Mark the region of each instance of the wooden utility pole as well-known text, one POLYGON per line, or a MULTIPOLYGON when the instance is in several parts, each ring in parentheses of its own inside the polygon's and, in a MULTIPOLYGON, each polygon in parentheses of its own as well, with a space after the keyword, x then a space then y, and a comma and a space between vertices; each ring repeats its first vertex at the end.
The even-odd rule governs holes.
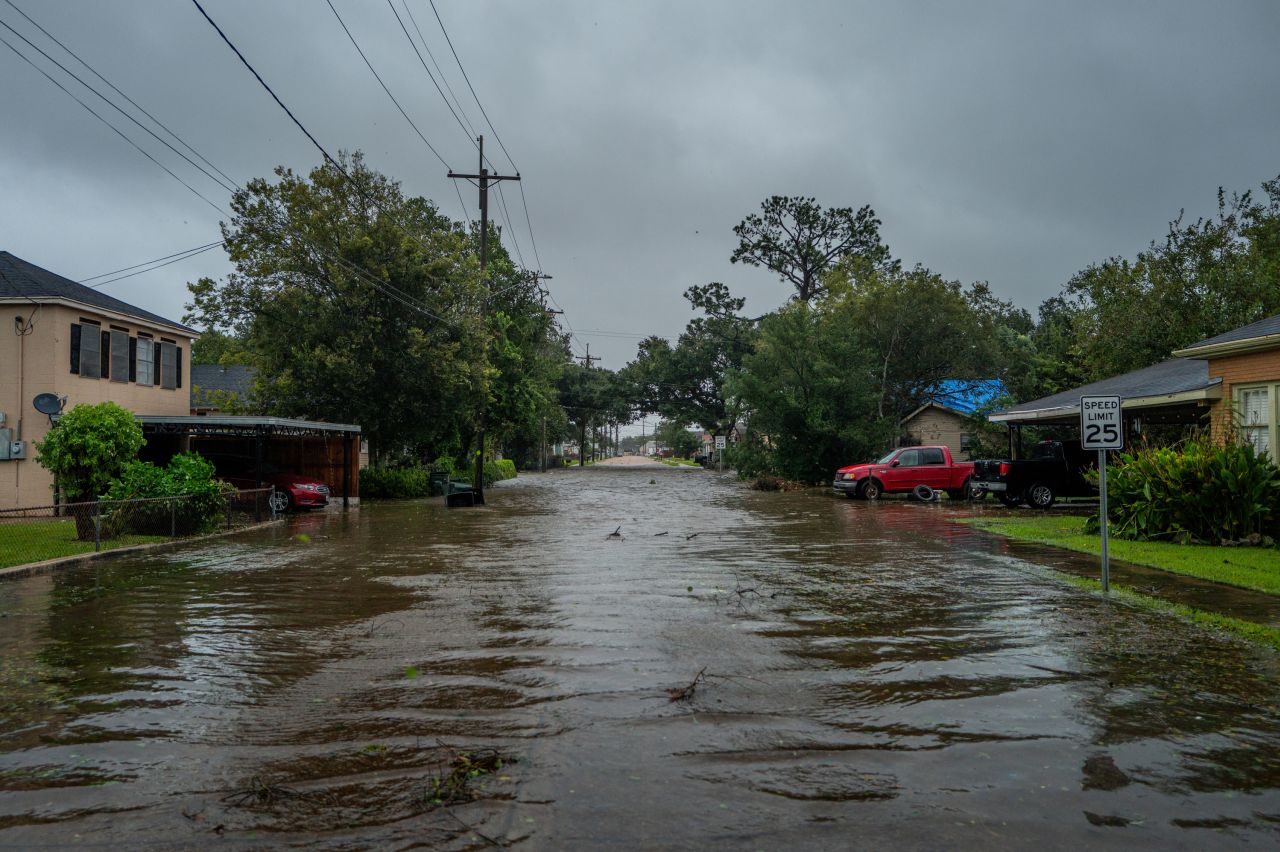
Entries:
MULTIPOLYGON (((580 435, 579 466, 584 468, 585 464, 586 441, 587 431, 587 420, 584 415, 581 422, 580 435)), ((584 367, 590 368, 593 361, 598 361, 602 359, 590 355, 589 342, 585 346, 585 353, 582 357, 584 367)), ((593 416, 596 412, 592 411, 593 416)))
MULTIPOLYGON (((450 171, 447 176, 452 179, 461 179, 473 182, 478 186, 481 221, 480 238, 480 271, 481 283, 485 290, 485 298, 482 304, 482 318, 486 317, 488 309, 489 288, 487 277, 488 213, 488 193, 490 184, 505 180, 520 181, 519 174, 511 176, 491 174, 485 166, 484 147, 484 138, 482 134, 477 138, 479 154, 479 174, 463 174, 450 171)), ((487 403, 487 390, 481 400, 478 426, 479 450, 476 461, 474 481, 475 504, 484 505, 484 485, 483 481, 487 403)))

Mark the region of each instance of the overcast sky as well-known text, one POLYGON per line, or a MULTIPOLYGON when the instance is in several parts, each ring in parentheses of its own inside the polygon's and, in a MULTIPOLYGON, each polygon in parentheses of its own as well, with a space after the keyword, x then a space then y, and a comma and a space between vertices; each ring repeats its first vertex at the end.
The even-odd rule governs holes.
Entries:
MULTIPOLYGON (((691 315, 680 293, 693 284, 724 280, 759 313, 781 304, 790 290, 767 273, 729 264, 733 226, 771 194, 813 195, 825 206, 874 206, 894 254, 963 281, 988 280, 997 294, 1032 310, 1089 262, 1142 249, 1179 212, 1211 214, 1218 186, 1244 191, 1280 174, 1280 2, 1098 2, 536 2, 435 1, 484 108, 522 174, 542 269, 577 338, 614 369, 633 357, 641 335, 677 335, 691 315)), ((217 240, 218 214, 0 44, 0 248, 71 278, 81 279, 217 240)), ((240 183, 282 164, 306 171, 321 156, 244 69, 191 3, 180 0, 12 0, 54 35, 240 183)), ((422 144, 369 73, 323 0, 204 0, 207 10, 326 149, 363 149, 370 164, 460 219, 463 214, 444 167, 422 144)), ((426 76, 385 0, 333 0, 379 73, 452 168, 474 171, 476 151, 426 76)), ((181 318, 188 280, 227 273, 226 257, 212 252, 108 286, 104 291, 163 315, 181 318)), ((67 86, 220 207, 228 195, 75 84, 67 86)), ((483 125, 426 0, 406 2, 472 122, 483 125)), ((85 73, 0 0, 0 18, 75 70, 85 73)), ((537 267, 519 199, 509 185, 505 193, 525 263, 537 267)), ((0 27, 0 33, 65 82, 63 74, 0 27)), ((476 216, 475 190, 465 186, 466 209, 476 216)), ((494 162, 507 166, 486 130, 494 162)))

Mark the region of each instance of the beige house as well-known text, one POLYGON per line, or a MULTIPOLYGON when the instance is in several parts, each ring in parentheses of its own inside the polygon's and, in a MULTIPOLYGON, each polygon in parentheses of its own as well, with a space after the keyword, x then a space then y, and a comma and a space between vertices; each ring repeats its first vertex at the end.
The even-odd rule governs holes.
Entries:
POLYGON ((930 402, 922 406, 901 420, 900 425, 904 445, 909 442, 918 445, 939 445, 948 447, 955 460, 967 460, 973 435, 973 419, 956 410, 935 402, 930 402))
POLYGON ((50 430, 50 417, 36 411, 31 402, 37 394, 50 393, 64 399, 65 410, 81 403, 112 401, 139 415, 187 415, 189 408, 190 345, 198 333, 194 330, 131 305, 0 251, 0 509, 52 504, 52 476, 35 462, 35 444, 50 430))

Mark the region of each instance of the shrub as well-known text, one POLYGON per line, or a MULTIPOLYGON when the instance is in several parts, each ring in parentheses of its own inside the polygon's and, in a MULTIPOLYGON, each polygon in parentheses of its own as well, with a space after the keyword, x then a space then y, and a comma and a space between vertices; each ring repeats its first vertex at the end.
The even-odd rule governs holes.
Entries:
POLYGON ((372 467, 362 469, 360 473, 359 490, 361 498, 382 499, 405 499, 431 496, 431 472, 428 468, 420 466, 398 468, 372 467))
POLYGON ((214 465, 195 452, 177 454, 164 469, 148 462, 134 461, 127 463, 118 479, 114 480, 104 496, 107 501, 151 500, 155 502, 118 504, 107 508, 105 528, 110 538, 125 533, 166 535, 173 531, 181 536, 210 531, 218 526, 226 510, 229 492, 235 489, 216 478, 214 465), (182 498, 169 500, 157 498, 182 498))
MULTIPOLYGON (((1207 542, 1231 541, 1280 533, 1280 471, 1267 455, 1258 455, 1251 445, 1238 443, 1217 444, 1205 435, 1178 447, 1144 448, 1132 454, 1121 454, 1118 465, 1108 467, 1108 515, 1115 535, 1138 540, 1184 538, 1188 537, 1207 542)), ((1089 529, 1097 530, 1097 516, 1090 519, 1089 529)))
POLYGON ((517 472, 514 460, 508 459, 500 459, 496 461, 499 474, 497 478, 499 480, 511 479, 517 477, 517 472))
POLYGON ((61 416, 56 427, 49 432, 44 440, 36 443, 38 463, 53 474, 55 483, 69 501, 94 499, 105 491, 127 462, 134 459, 145 442, 142 431, 131 412, 112 402, 105 402, 96 405, 78 404, 61 416))

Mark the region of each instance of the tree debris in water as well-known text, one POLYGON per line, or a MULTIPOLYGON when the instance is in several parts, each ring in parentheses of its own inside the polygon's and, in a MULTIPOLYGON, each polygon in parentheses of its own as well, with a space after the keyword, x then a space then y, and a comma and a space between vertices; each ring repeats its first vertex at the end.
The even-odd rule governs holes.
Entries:
POLYGON ((690 683, 683 687, 671 688, 667 690, 670 702, 686 701, 691 699, 694 695, 699 685, 705 681, 705 677, 706 667, 704 666, 695 676, 690 683))
POLYGON ((306 794, 289 787, 267 782, 258 776, 254 776, 247 787, 224 796, 221 800, 235 806, 258 805, 273 806, 283 801, 292 799, 303 798, 306 794))
POLYGON ((514 758, 503 755, 494 748, 485 748, 470 752, 453 749, 441 743, 449 752, 449 758, 436 775, 429 780, 423 799, 429 807, 445 806, 473 801, 478 796, 472 784, 477 779, 497 771, 507 764, 515 762, 514 758))
POLYGON ((664 531, 653 535, 655 536, 653 537, 658 537, 665 536, 669 534, 669 531, 664 531))
POLYGON ((621 533, 621 526, 619 525, 615 530, 615 531, 606 536, 606 540, 612 539, 616 539, 623 540, 624 538, 621 533))

